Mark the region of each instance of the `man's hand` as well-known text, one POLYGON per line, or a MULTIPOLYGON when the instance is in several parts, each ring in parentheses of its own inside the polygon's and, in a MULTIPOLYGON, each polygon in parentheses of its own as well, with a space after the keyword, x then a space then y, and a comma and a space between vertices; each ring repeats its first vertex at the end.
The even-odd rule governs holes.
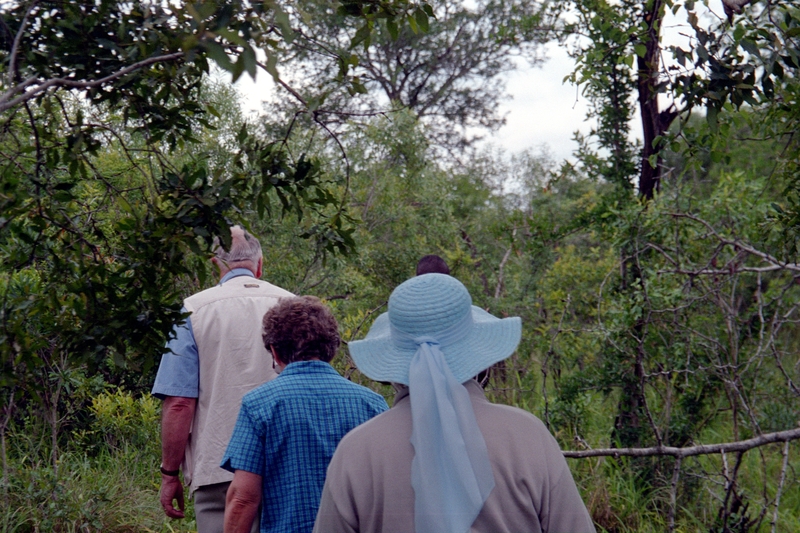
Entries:
POLYGON ((179 477, 175 476, 167 476, 162 474, 162 478, 160 496, 160 501, 166 515, 171 518, 184 518, 184 490, 183 485, 179 477), (177 500, 177 509, 172 505, 175 500, 177 500))
MULTIPOLYGON (((184 459, 185 450, 189 437, 192 422, 197 402, 196 398, 166 396, 162 408, 162 467, 170 471, 177 471, 184 459)), ((160 501, 167 516, 171 518, 184 518, 184 490, 183 485, 179 477, 162 474, 160 501), (177 509, 172 505, 177 499, 177 509)))

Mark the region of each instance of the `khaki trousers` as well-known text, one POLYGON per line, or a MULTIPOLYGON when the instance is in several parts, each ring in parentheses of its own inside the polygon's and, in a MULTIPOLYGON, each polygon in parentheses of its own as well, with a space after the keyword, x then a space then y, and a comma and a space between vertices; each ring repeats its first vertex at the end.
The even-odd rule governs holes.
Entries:
MULTIPOLYGON (((197 528, 197 533, 223 533, 224 515, 226 496, 230 482, 224 482, 215 484, 202 486, 195 491, 193 496, 194 506, 197 528)), ((260 506, 255 519, 250 533, 259 533, 260 529, 260 516, 261 510, 260 506)))

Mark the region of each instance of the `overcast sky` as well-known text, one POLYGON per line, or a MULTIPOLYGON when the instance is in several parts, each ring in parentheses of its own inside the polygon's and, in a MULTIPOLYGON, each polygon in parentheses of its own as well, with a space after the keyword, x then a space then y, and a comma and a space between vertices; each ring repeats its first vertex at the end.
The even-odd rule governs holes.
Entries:
MULTIPOLYGON (((520 68, 507 75, 507 91, 512 97, 501 105, 501 111, 506 117, 506 125, 486 140, 511 152, 517 152, 527 148, 536 148, 545 143, 557 160, 569 157, 574 149, 574 143, 571 139, 574 131, 578 129, 589 131, 583 122, 586 112, 586 100, 579 96, 575 86, 561 82, 572 70, 572 62, 567 55, 566 50, 554 44, 548 47, 547 61, 542 67, 530 68, 525 61, 520 61, 520 68)), ((235 84, 244 97, 246 110, 251 111, 260 110, 262 100, 268 99, 271 92, 275 90, 272 80, 261 71, 255 83, 246 74, 235 84)))
MULTIPOLYGON (((530 147, 536 152, 541 145, 546 144, 556 161, 570 158, 576 146, 572 138, 576 129, 587 134, 591 126, 585 122, 587 102, 574 85, 561 81, 573 70, 573 62, 569 57, 565 48, 553 43, 548 46, 547 60, 542 67, 530 68, 524 61, 520 61, 520 68, 507 75, 507 90, 512 98, 502 104, 501 111, 506 117, 506 125, 486 140, 510 152, 518 152, 530 147)), ((259 110, 261 101, 274 89, 271 78, 260 71, 256 84, 245 74, 236 85, 244 96, 247 110, 259 110)), ((664 44, 685 44, 688 40, 680 35, 692 32, 685 22, 685 12, 681 10, 675 17, 669 11, 664 24, 664 44)), ((632 129, 633 136, 641 136, 635 124, 632 129)), ((712 4, 712 8, 721 12, 721 5, 712 4)), ((706 11, 699 2, 696 9, 706 11)))

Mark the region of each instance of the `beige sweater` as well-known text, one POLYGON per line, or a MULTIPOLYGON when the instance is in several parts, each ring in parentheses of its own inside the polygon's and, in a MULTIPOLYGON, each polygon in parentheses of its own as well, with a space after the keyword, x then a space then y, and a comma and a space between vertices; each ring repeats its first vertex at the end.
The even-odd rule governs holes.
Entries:
MULTIPOLYGON (((477 382, 466 383, 480 429, 486 441, 495 478, 495 487, 469 531, 487 533, 595 533, 592 521, 582 501, 558 444, 540 420, 528 412, 512 407, 489 403, 477 382)), ((414 452, 411 442, 411 414, 408 388, 398 392, 394 408, 349 432, 339 445, 330 464, 314 529, 315 533, 359 532, 364 533, 414 533, 414 493, 411 483, 411 463, 414 452)))

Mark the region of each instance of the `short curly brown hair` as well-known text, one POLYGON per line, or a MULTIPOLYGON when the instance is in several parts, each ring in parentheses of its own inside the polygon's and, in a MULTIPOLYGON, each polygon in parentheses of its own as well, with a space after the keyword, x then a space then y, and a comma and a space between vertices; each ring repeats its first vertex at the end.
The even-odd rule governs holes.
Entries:
POLYGON ((282 298, 278 304, 265 313, 263 320, 262 339, 267 350, 274 347, 281 361, 285 364, 317 358, 325 362, 330 362, 335 355, 340 343, 338 324, 329 308, 314 296, 299 296, 301 297, 282 298))

